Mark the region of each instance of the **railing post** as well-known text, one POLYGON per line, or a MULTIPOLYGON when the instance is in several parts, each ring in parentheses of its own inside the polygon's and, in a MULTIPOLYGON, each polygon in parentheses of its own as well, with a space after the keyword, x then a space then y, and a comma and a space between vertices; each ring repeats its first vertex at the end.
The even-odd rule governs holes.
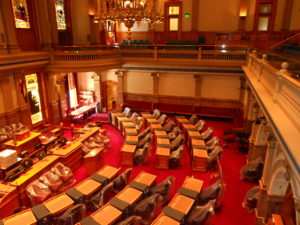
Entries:
POLYGON ((156 47, 155 45, 154 50, 154 58, 157 59, 158 57, 157 45, 156 47))
POLYGON ((260 63, 260 68, 258 72, 258 78, 257 76, 258 83, 260 81, 262 73, 263 73, 264 66, 265 62, 266 64, 268 60, 266 59, 268 58, 267 54, 263 54, 262 57, 262 59, 260 63))
POLYGON ((202 49, 200 46, 198 49, 198 62, 202 60, 202 49))
POLYGON ((288 62, 284 62, 281 64, 281 68, 283 68, 278 72, 277 77, 275 89, 273 97, 273 100, 276 104, 278 96, 278 95, 281 90, 283 82, 282 84, 282 75, 284 75, 288 74, 288 70, 289 64, 288 62))

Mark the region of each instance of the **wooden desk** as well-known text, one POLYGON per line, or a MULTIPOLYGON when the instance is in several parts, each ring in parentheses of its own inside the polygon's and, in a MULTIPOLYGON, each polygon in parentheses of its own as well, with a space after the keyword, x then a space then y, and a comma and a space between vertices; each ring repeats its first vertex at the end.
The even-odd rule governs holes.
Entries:
POLYGON ((18 192, 16 187, 2 184, 0 184, 0 217, 3 218, 7 217, 17 209, 18 209, 20 205, 18 196, 18 192))
POLYGON ((121 191, 121 192, 116 195, 116 199, 117 198, 131 205, 138 201, 141 197, 143 193, 142 192, 128 186, 126 188, 121 191))
POLYGON ((79 168, 82 163, 82 146, 81 142, 73 142, 66 148, 62 147, 58 149, 54 149, 51 154, 56 155, 60 157, 60 162, 61 162, 66 166, 68 167, 74 172, 79 168))
POLYGON ((156 139, 157 143, 157 144, 170 145, 170 143, 169 139, 163 138, 158 138, 156 139))
POLYGON ((155 184, 156 178, 157 176, 143 171, 139 173, 134 180, 136 182, 144 184, 148 186, 153 186, 155 184))
POLYGON ((150 127, 152 130, 159 129, 161 129, 162 128, 161 124, 157 123, 159 124, 153 123, 152 124, 151 122, 150 127))
POLYGON ((111 115, 111 121, 113 126, 117 127, 118 123, 117 117, 120 117, 125 115, 121 112, 112 112, 108 115, 111 115))
POLYGON ((129 141, 127 142, 133 142, 129 144, 134 145, 136 145, 138 142, 138 136, 126 136, 125 141, 125 142, 129 141))
POLYGON ((186 215, 188 214, 194 203, 194 200, 183 195, 177 193, 173 198, 171 201, 168 205, 169 206, 185 214, 186 215))
POLYGON ((97 170, 97 174, 101 175, 108 178, 110 180, 111 180, 116 177, 121 168, 117 168, 110 166, 107 165, 105 166, 98 171, 97 170))
POLYGON ((43 140, 41 135, 39 138, 41 142, 42 145, 45 146, 45 150, 47 150, 47 151, 51 149, 51 147, 52 149, 58 139, 58 137, 57 136, 53 136, 49 138, 45 139, 47 140, 44 139, 43 140))
POLYGON ((122 213, 122 212, 111 205, 109 204, 107 204, 105 205, 95 212, 91 214, 91 217, 97 222, 102 225, 111 225, 113 224, 121 217, 122 213))
POLYGON ((59 136, 62 135, 62 129, 58 128, 55 128, 53 129, 49 132, 55 136, 59 136))
POLYGON ((205 144, 204 140, 194 139, 192 137, 191 142, 192 146, 205 146, 205 144))
POLYGON ((25 139, 20 141, 16 141, 16 143, 15 144, 13 140, 10 140, 4 143, 9 149, 13 149, 16 150, 18 155, 20 155, 21 152, 25 150, 27 150, 29 154, 34 151, 34 148, 40 141, 38 137, 42 134, 38 132, 30 132, 30 136, 29 137, 25 139))
POLYGON ((207 150, 203 149, 201 149, 193 148, 193 153, 192 166, 192 170, 195 171, 206 172, 207 163, 208 153, 207 155, 207 150))
POLYGON ((77 109, 72 111, 72 112, 69 113, 69 116, 73 117, 81 115, 88 112, 89 111, 94 109, 96 107, 89 105, 84 105, 77 109))
POLYGON ((14 181, 9 183, 12 185, 17 187, 19 194, 20 203, 26 206, 30 206, 29 200, 26 194, 26 189, 27 185, 44 173, 51 169, 58 161, 60 156, 50 155, 35 164, 28 170, 22 175, 14 181))
POLYGON ((175 117, 176 121, 178 127, 181 128, 182 127, 182 123, 184 122, 188 122, 188 119, 184 117, 175 117))
POLYGON ((157 147, 156 151, 156 155, 155 168, 160 169, 168 169, 169 167, 169 160, 170 152, 170 148, 167 148, 157 147))
POLYGON ((90 196, 98 190, 99 190, 102 184, 92 179, 88 178, 87 179, 83 181, 79 184, 75 186, 75 190, 76 189, 82 193, 86 196, 88 197, 90 196))
POLYGON ((187 132, 189 137, 199 137, 202 135, 198 132, 200 131, 194 131, 188 130, 187 132))
POLYGON ((87 129, 89 130, 83 129, 78 130, 81 132, 82 132, 82 133, 78 139, 75 141, 83 143, 85 141, 89 138, 93 136, 97 133, 99 132, 100 128, 101 127, 93 127, 91 128, 87 129))
POLYGON ((269 220, 268 225, 282 225, 284 224, 282 220, 282 217, 280 215, 276 214, 272 214, 272 218, 269 218, 269 220))
POLYGON ((167 135, 166 131, 162 130, 154 130, 154 134, 156 138, 159 138, 161 136, 167 136, 167 135))
POLYGON ((95 173, 99 168, 103 167, 104 163, 104 155, 103 157, 104 152, 104 148, 99 148, 91 150, 88 154, 87 153, 84 157, 84 162, 86 170, 87 177, 95 173))
POLYGON ((44 205, 47 209, 52 215, 56 215, 62 212, 63 212, 69 208, 74 204, 74 202, 69 196, 64 193, 61 194, 56 196, 48 200, 47 200, 43 203, 44 205))
POLYGON ((130 135, 135 136, 138 134, 137 130, 134 128, 130 128, 126 127, 124 128, 125 130, 125 134, 126 136, 130 135))
POLYGON ((123 165, 132 166, 133 164, 133 158, 136 147, 136 145, 134 145, 124 144, 121 150, 121 164, 123 165))
POLYGON ((188 128, 192 128, 196 127, 192 124, 183 124, 185 123, 181 124, 183 133, 186 137, 187 135, 187 130, 188 128))
POLYGON ((182 186, 184 188, 195 191, 199 193, 200 193, 201 189, 202 189, 203 181, 201 180, 190 177, 186 177, 186 178, 182 186))
POLYGON ((142 117, 147 118, 153 117, 153 115, 147 112, 142 112, 141 115, 142 117))
POLYGON ((33 225, 37 223, 36 219, 31 209, 27 209, 15 214, 14 214, 11 216, 4 219, 3 218, 4 225, 33 225))
POLYGON ((160 123, 159 122, 157 119, 153 118, 146 118, 148 124, 156 123, 160 123))
POLYGON ((173 220, 173 219, 169 217, 164 214, 160 214, 152 223, 151 225, 180 225, 180 223, 175 220, 173 220))
POLYGON ((128 123, 133 122, 125 116, 118 117, 118 115, 116 118, 118 127, 117 127, 119 131, 123 131, 124 127, 124 122, 130 122, 128 123))

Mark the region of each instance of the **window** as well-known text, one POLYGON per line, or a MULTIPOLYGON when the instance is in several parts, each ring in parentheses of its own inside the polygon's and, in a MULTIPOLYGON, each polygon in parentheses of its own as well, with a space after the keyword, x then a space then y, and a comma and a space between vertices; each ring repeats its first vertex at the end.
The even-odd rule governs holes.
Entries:
POLYGON ((255 29, 258 31, 268 31, 273 30, 275 13, 276 5, 276 0, 258 0, 256 4, 255 25, 255 29))
POLYGON ((58 30, 66 30, 66 20, 64 6, 64 0, 56 0, 55 4, 56 12, 56 16, 57 26, 58 30))
POLYGON ((180 10, 179 6, 170 6, 169 9, 169 15, 179 15, 179 8, 180 10))
POLYGON ((29 29, 30 27, 30 23, 29 19, 27 3, 26 0, 12 0, 12 5, 14 17, 16 29, 17 28, 29 29))

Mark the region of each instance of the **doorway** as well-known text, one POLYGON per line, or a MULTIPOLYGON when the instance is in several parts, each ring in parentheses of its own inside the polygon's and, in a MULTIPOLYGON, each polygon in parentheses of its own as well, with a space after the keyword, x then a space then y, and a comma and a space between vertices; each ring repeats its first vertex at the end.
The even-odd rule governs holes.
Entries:
POLYGON ((103 92, 104 98, 104 103, 107 112, 112 111, 117 109, 117 83, 113 81, 105 81, 103 82, 103 86, 104 94, 103 92))

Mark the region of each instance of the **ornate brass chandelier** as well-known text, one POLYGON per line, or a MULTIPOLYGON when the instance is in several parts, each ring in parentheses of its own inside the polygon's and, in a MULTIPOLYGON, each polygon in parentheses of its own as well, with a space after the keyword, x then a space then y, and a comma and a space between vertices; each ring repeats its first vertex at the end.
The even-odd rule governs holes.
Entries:
POLYGON ((98 0, 98 8, 97 13, 94 18, 94 22, 99 23, 105 24, 109 21, 121 24, 122 22, 126 26, 128 35, 128 43, 131 44, 131 29, 135 22, 143 22, 152 25, 163 22, 163 16, 162 16, 155 12, 154 0, 98 0))

